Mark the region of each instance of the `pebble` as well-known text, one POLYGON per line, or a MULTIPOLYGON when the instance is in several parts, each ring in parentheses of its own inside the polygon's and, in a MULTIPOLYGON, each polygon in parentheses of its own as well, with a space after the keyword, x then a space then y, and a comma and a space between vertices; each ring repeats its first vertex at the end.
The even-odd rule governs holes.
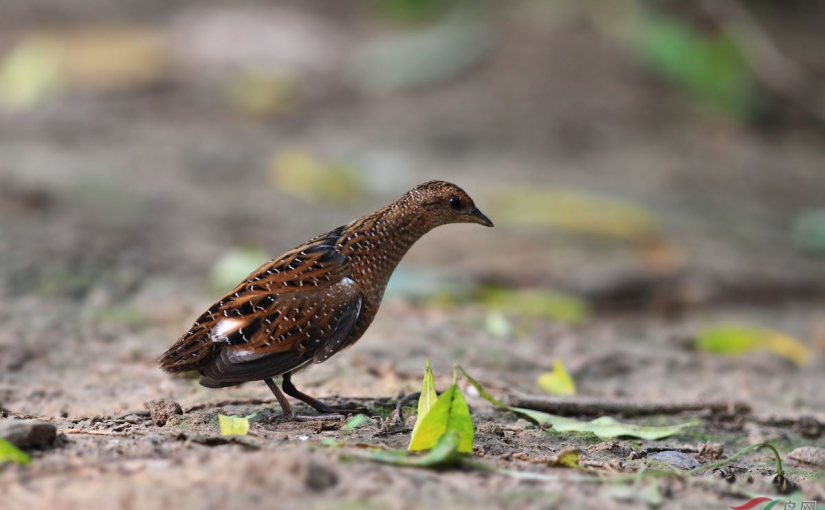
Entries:
POLYGON ((314 461, 310 461, 307 467, 307 471, 305 479, 305 484, 308 489, 320 492, 335 486, 338 482, 338 477, 336 472, 325 466, 314 461))
POLYGON ((788 457, 799 462, 825 468, 825 449, 823 448, 807 446, 797 448, 788 454, 788 457))
POLYGON ((701 464, 689 455, 681 452, 671 451, 663 451, 665 452, 660 452, 649 455, 648 458, 662 462, 684 470, 689 470, 697 468, 701 466, 701 464))
POLYGON ((54 442, 57 432, 56 426, 52 423, 32 420, 0 420, 0 437, 10 443, 22 449, 44 448, 50 446, 54 442))
POLYGON ((170 417, 183 414, 181 406, 175 401, 167 399, 151 400, 145 404, 149 410, 152 422, 157 426, 164 426, 170 417))

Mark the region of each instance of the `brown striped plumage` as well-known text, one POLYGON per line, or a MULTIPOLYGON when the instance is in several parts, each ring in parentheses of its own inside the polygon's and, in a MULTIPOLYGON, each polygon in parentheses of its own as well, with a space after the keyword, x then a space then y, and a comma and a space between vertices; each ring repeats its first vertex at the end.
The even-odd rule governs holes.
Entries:
POLYGON ((258 268, 239 285, 200 316, 189 330, 160 358, 161 367, 168 372, 199 371, 202 375, 201 383, 210 387, 228 386, 248 381, 265 380, 278 398, 287 417, 294 418, 291 408, 270 379, 284 375, 284 391, 314 406, 322 412, 338 412, 295 390, 290 381, 290 375, 310 363, 322 363, 339 351, 354 344, 364 333, 375 317, 391 274, 409 248, 423 235, 439 225, 463 222, 493 225, 475 206, 471 198, 457 186, 441 181, 431 181, 415 188, 389 206, 313 239, 258 268))

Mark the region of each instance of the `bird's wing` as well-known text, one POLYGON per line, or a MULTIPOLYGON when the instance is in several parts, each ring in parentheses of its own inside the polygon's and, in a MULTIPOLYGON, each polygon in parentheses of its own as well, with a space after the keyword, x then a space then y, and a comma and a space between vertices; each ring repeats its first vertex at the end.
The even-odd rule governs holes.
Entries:
POLYGON ((253 380, 283 374, 312 361, 321 362, 333 354, 345 343, 353 328, 361 308, 361 298, 353 281, 348 276, 348 260, 330 245, 322 242, 304 246, 260 267, 235 289, 201 315, 190 330, 161 358, 161 366, 168 372, 198 370, 217 381, 234 381, 253 380))

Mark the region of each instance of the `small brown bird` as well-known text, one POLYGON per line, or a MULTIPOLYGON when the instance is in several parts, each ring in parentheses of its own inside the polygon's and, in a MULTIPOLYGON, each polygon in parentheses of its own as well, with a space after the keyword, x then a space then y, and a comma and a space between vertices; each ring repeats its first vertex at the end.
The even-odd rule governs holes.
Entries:
POLYGON ((317 237, 258 268, 234 289, 202 314, 188 331, 160 359, 161 368, 170 373, 198 370, 202 386, 213 388, 237 385, 249 381, 264 380, 280 403, 285 417, 290 420, 319 419, 297 415, 272 379, 282 375, 284 393, 312 406, 321 413, 371 413, 365 408, 331 407, 297 390, 290 376, 312 363, 321 363, 359 340, 375 317, 390 277, 403 256, 418 239, 437 226, 453 223, 475 223, 490 227, 494 224, 475 207, 473 200, 457 185, 441 181, 432 181, 417 186, 395 202, 373 213, 317 237))

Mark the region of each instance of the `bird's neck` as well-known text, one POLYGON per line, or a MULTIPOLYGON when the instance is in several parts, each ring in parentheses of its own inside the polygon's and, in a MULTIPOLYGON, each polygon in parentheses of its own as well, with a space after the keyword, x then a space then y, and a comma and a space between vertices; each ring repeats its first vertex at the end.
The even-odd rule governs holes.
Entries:
POLYGON ((363 261, 385 267, 391 272, 411 247, 424 235, 435 227, 424 220, 424 216, 416 213, 414 208, 407 208, 403 202, 399 201, 354 222, 347 226, 339 242, 342 246, 342 253, 355 259, 351 262, 363 261))

